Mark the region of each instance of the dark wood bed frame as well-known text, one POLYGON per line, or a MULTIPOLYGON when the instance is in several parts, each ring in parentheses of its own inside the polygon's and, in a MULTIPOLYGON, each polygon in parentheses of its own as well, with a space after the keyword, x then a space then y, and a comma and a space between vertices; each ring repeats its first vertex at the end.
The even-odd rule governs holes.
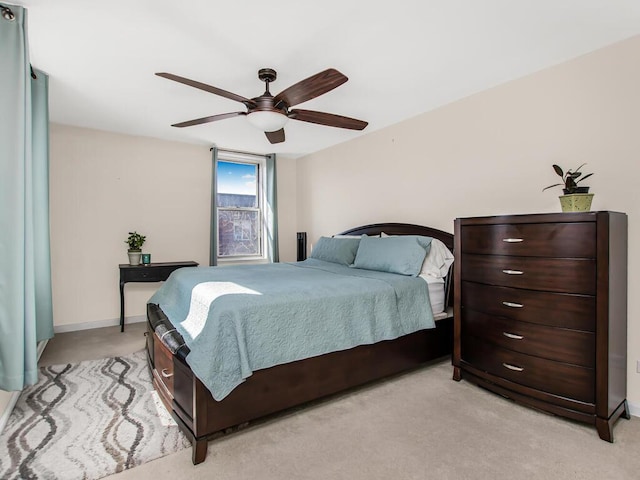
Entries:
MULTIPOLYGON (((399 338, 314 357, 257 371, 221 401, 215 401, 205 386, 193 374, 185 360, 185 346, 173 354, 155 331, 160 322, 166 321, 166 317, 158 305, 149 304, 147 310, 148 321, 147 344, 148 359, 154 385, 167 409, 193 444, 192 461, 197 464, 205 460, 209 437, 221 431, 296 406, 395 374, 413 369, 430 361, 450 354, 452 350, 452 317, 437 321, 434 329, 423 330, 399 338)), ((424 235, 439 239, 453 252, 453 234, 423 226, 395 223, 382 223, 354 228, 342 233, 376 235, 382 232, 392 235, 424 235)), ((452 296, 450 292, 446 305, 452 305, 452 296)))

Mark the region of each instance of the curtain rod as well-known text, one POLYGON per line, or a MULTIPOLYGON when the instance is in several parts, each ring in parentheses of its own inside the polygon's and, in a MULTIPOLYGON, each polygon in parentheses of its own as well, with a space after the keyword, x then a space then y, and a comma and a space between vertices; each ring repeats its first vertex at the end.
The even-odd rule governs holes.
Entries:
MULTIPOLYGON (((256 153, 237 150, 221 148, 218 148, 219 153, 220 152, 233 153, 245 155, 261 157, 265 157, 268 155, 266 154, 260 154, 256 153)), ((211 146, 210 151, 214 150, 211 146)))
POLYGON ((12 21, 15 20, 15 15, 12 11, 10 7, 3 4, 0 4, 0 8, 1 14, 4 19, 8 21, 12 21))

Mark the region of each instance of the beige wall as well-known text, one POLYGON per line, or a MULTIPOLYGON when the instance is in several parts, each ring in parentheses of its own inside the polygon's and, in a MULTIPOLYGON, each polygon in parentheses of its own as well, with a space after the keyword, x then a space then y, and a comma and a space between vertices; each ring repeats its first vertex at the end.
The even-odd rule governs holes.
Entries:
MULTIPOLYGON (((54 323, 58 331, 108 322, 119 318, 118 264, 128 262, 125 241, 129 231, 135 230, 147 236, 143 251, 151 253, 153 262, 192 260, 208 266, 211 181, 211 155, 208 146, 198 146, 53 124, 51 128, 50 193, 52 273, 54 313, 54 323)), ((278 158, 278 182, 284 185, 279 189, 281 228, 281 253, 283 260, 295 260, 295 162, 278 158)), ((145 315, 146 301, 160 285, 130 283, 125 286, 126 317, 145 315)))
POLYGON ((636 360, 640 358, 640 297, 634 294, 640 287, 640 256, 635 246, 640 235, 640 203, 635 196, 635 184, 640 178, 640 137, 638 133, 640 105, 640 37, 636 37, 577 59, 475 95, 404 122, 300 159, 297 167, 298 229, 307 231, 311 243, 319 237, 370 222, 398 221, 431 225, 452 232, 455 217, 559 211, 558 188, 542 192, 542 188, 558 181, 551 167, 554 162, 570 168, 586 162, 585 172, 596 172, 588 182, 595 194, 592 209, 624 211, 629 215, 629 245, 628 399, 640 408, 640 374, 636 373, 636 360))

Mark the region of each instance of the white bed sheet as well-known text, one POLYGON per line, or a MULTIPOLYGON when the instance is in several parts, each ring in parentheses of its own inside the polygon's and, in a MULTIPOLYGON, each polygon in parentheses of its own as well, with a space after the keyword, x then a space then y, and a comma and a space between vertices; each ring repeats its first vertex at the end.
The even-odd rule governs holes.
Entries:
POLYGON ((429 297, 433 313, 436 320, 448 317, 446 310, 445 287, 445 282, 443 278, 436 278, 425 274, 419 276, 427 282, 428 286, 429 297))

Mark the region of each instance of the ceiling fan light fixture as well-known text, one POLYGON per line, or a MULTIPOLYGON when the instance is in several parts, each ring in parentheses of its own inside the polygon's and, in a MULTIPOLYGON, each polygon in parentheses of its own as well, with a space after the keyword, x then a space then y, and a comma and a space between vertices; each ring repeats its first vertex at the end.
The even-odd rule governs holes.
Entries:
POLYGON ((288 121, 288 117, 284 114, 272 111, 255 111, 246 115, 249 123, 264 132, 274 132, 283 128, 288 121))

